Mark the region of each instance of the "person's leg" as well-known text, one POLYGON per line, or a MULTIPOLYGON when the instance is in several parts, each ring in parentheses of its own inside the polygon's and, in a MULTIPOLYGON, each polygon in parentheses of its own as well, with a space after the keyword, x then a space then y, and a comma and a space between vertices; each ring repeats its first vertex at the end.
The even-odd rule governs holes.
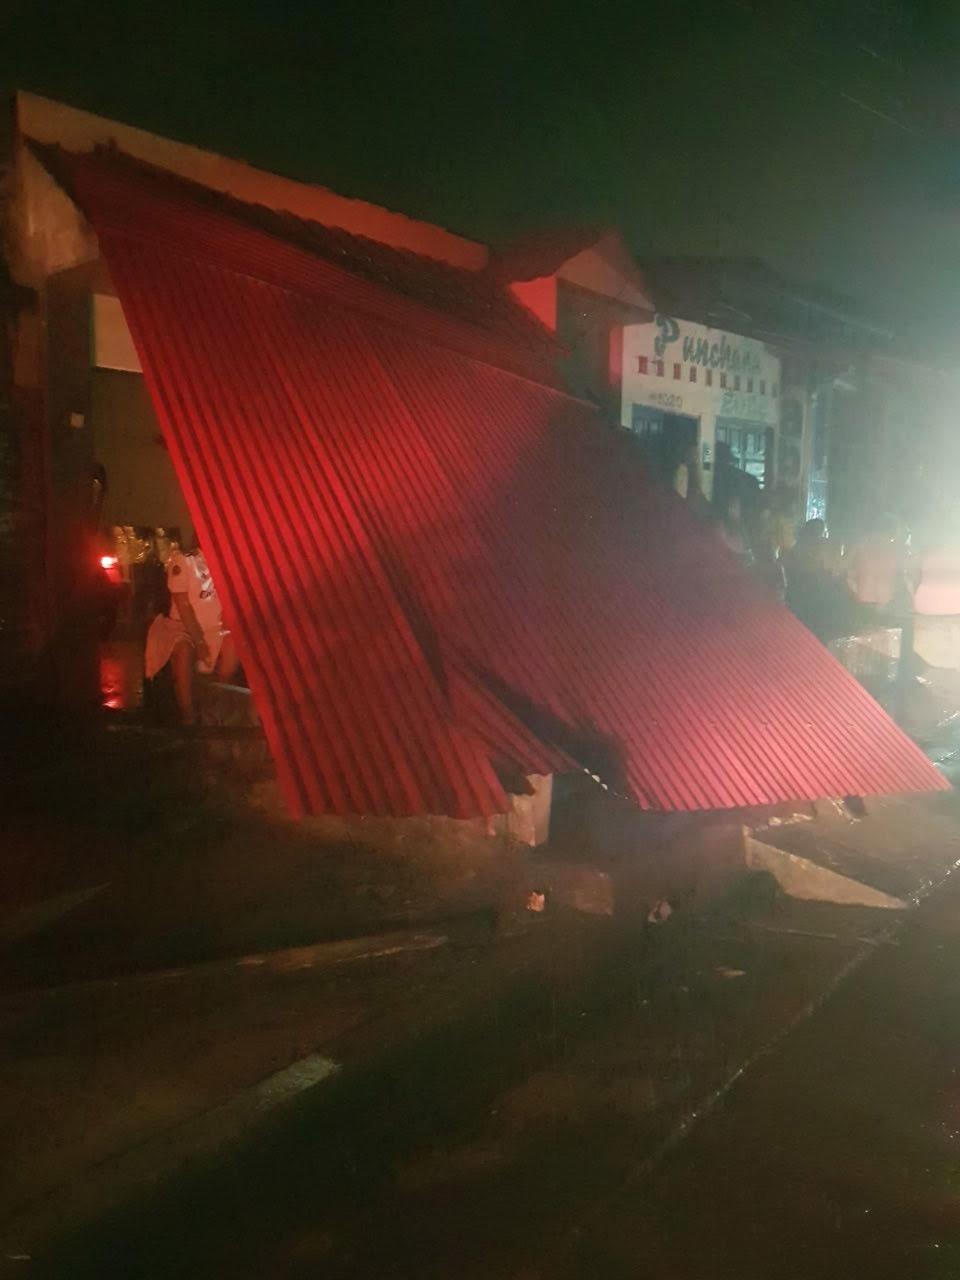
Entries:
POLYGON ((222 680, 229 682, 239 669, 240 661, 232 634, 228 633, 222 636, 221 647, 216 669, 218 677, 222 680))
POLYGON ((193 725, 195 719, 193 695, 193 682, 195 659, 195 652, 192 644, 186 639, 181 639, 176 644, 172 652, 170 661, 177 703, 182 725, 193 725))

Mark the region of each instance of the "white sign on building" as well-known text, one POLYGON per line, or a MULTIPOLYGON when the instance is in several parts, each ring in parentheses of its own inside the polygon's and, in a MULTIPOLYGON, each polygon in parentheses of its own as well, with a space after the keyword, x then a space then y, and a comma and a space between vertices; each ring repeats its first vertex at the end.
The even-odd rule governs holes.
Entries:
POLYGON ((708 489, 717 442, 728 444, 739 464, 763 482, 772 463, 779 420, 780 361, 763 342, 659 314, 651 322, 625 327, 623 336, 622 425, 638 432, 662 433, 681 426, 697 434, 708 489))

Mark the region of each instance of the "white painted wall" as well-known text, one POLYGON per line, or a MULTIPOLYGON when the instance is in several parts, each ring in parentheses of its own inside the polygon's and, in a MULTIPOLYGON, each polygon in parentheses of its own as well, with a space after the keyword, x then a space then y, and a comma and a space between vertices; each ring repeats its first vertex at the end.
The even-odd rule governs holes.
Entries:
POLYGON ((717 418, 731 418, 758 427, 779 427, 780 360, 760 341, 660 314, 649 322, 624 327, 621 425, 631 428, 634 404, 699 418, 702 453, 710 463, 714 455, 717 418))
POLYGON ((93 363, 95 367, 132 372, 142 372, 142 367, 118 297, 96 293, 92 297, 92 337, 93 363))

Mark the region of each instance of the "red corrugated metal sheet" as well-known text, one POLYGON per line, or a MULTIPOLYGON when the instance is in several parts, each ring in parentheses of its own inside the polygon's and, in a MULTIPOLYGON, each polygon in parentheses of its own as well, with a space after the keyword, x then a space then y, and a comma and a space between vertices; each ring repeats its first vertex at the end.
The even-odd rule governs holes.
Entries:
POLYGON ((156 194, 97 159, 76 164, 75 189, 99 232, 184 489, 221 588, 287 794, 296 811, 492 813, 504 804, 494 769, 535 771, 585 766, 644 806, 670 810, 727 807, 822 796, 933 789, 945 784, 924 757, 808 631, 764 595, 675 497, 649 487, 629 438, 607 432, 589 410, 547 387, 467 356, 462 340, 437 345, 437 326, 346 294, 306 254, 171 193, 153 210, 156 194))

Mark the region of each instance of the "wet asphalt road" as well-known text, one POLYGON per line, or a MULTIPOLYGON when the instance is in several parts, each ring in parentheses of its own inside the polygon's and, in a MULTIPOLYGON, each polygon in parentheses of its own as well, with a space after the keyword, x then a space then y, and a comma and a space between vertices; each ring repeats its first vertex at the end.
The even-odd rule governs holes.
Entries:
MULTIPOLYGON (((433 1046, 392 1098, 374 1080, 345 1096, 335 1131, 310 1118, 239 1155, 214 1179, 187 1183, 26 1267, 24 1275, 131 1277, 415 1277, 673 1280, 789 1280, 854 1276, 924 1280, 960 1277, 960 878, 956 874, 885 942, 864 950, 853 942, 861 926, 830 942, 794 935, 725 956, 748 969, 743 977, 716 977, 715 957, 679 1049, 638 1032, 638 1000, 587 1012, 591 1032, 559 1065, 544 1061, 523 1077, 497 1081, 498 1047, 478 1042, 473 1063, 447 1064, 460 1081, 451 1096, 442 1095, 443 1045, 433 1046), (799 1003, 852 961, 852 968, 830 997, 753 1064, 714 1108, 659 1160, 648 1162, 662 1135, 650 1121, 671 1078, 690 1086, 697 1052, 736 1064, 740 1044, 723 1029, 790 987, 799 1003), (436 1097, 415 1097, 410 1081, 437 1088, 436 1097), (657 1072, 647 1070, 650 1054, 661 1056, 657 1072), (766 965, 766 984, 748 985, 766 965)), ((652 1020, 675 1016, 704 961, 689 958, 657 979, 675 995, 652 1020)), ((814 935, 845 917, 842 909, 818 910, 814 935)), ((513 1032, 523 1034, 522 1009, 513 1032)))
POLYGON ((864 1276, 937 1280, 960 1277, 960 878, 957 874, 904 925, 892 945, 880 946, 812 1017, 794 1030, 778 1051, 756 1067, 653 1175, 638 1180, 604 1202, 574 1238, 558 1276, 696 1280, 798 1280, 802 1277, 864 1276))

